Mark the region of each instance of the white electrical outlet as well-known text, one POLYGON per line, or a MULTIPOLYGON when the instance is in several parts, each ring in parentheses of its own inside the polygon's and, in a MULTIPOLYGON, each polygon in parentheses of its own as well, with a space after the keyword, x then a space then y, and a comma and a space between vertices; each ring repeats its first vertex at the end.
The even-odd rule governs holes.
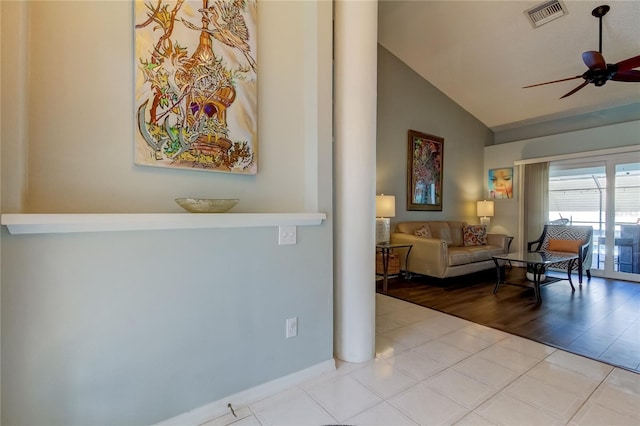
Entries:
POLYGON ((289 338, 297 336, 297 317, 293 317, 295 318, 290 318, 286 320, 286 338, 289 338))
POLYGON ((295 225, 291 226, 279 226, 279 232, 278 245, 287 245, 296 244, 297 227, 295 225))

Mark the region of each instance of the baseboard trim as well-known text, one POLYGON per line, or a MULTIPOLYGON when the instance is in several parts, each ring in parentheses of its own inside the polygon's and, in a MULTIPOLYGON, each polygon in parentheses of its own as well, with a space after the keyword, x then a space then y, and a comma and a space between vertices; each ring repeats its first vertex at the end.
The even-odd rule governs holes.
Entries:
POLYGON ((240 392, 207 404, 161 422, 156 424, 160 426, 178 426, 192 425, 196 426, 214 418, 221 416, 229 412, 228 404, 232 403, 234 407, 238 407, 246 406, 253 403, 328 372, 335 371, 336 367, 334 358, 305 369, 271 381, 240 392))

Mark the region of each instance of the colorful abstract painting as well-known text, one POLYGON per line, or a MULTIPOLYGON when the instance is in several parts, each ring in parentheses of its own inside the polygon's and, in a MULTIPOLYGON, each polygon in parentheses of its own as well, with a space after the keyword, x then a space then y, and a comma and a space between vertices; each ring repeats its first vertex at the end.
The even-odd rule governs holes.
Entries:
POLYGON ((256 0, 149 0, 135 2, 135 52, 136 64, 135 111, 137 124, 135 162, 142 165, 256 175, 258 155, 257 124, 257 77, 256 0))
POLYGON ((407 210, 413 210, 442 211, 443 183, 443 168, 444 138, 427 134, 412 130, 408 130, 409 141, 408 145, 407 196, 407 210))

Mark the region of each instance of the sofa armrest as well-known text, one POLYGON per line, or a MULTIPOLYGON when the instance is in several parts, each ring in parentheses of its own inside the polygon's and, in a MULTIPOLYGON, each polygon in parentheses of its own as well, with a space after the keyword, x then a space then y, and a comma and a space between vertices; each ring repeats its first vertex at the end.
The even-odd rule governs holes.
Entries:
POLYGON ((420 237, 414 235, 402 233, 393 233, 391 236, 391 242, 401 244, 412 244, 413 246, 409 256, 408 267, 404 264, 405 260, 404 256, 400 256, 401 269, 408 270, 416 273, 438 277, 444 276, 448 265, 448 247, 446 241, 441 239, 420 237))
POLYGON ((508 253, 510 242, 512 238, 504 234, 493 234, 489 233, 487 236, 487 244, 494 246, 500 247, 503 249, 504 253, 508 253))

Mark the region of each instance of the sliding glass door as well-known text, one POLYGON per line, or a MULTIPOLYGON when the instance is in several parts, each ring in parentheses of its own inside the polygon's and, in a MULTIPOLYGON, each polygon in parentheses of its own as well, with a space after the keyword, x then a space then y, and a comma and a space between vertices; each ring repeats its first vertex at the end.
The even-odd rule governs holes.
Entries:
POLYGON ((593 226, 593 246, 592 275, 636 281, 640 282, 640 153, 633 153, 622 156, 610 156, 598 161, 575 160, 551 162, 549 169, 549 221, 560 221, 575 225, 593 226))
POLYGON ((640 275, 640 163, 623 163, 615 164, 615 180, 613 185, 615 189, 615 208, 614 212, 615 218, 614 231, 608 242, 613 243, 613 247, 609 249, 612 259, 606 259, 613 264, 613 271, 625 274, 634 274, 637 280, 640 275))

